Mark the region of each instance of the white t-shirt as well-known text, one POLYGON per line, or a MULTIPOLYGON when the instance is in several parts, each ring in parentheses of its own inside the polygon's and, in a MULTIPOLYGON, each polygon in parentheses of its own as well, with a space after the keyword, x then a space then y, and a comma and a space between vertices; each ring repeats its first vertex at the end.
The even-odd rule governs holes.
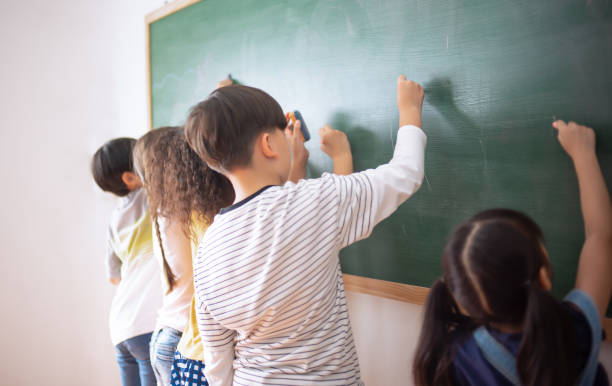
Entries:
POLYGON ((424 153, 426 137, 420 128, 412 126, 400 127, 393 158, 390 162, 375 169, 344 176, 325 174, 320 178, 264 188, 246 199, 222 211, 208 229, 199 247, 194 272, 198 324, 204 348, 206 378, 213 385, 349 385, 361 383, 359 365, 351 329, 338 255, 340 249, 370 235, 375 225, 391 214, 420 187, 424 174, 424 153))
POLYGON ((153 248, 161 273, 161 280, 163 291, 163 297, 162 306, 158 312, 156 328, 170 327, 179 331, 183 332, 188 322, 190 306, 193 295, 193 272, 191 242, 190 238, 185 234, 178 223, 162 218, 158 218, 158 222, 166 260, 175 278, 173 290, 168 292, 169 286, 163 266, 163 259, 156 232, 153 225, 153 248))
POLYGON ((118 200, 118 204, 112 214, 109 229, 108 245, 109 257, 107 261, 114 261, 111 266, 118 267, 116 263, 120 261, 120 275, 121 279, 111 305, 109 321, 111 340, 114 345, 136 336, 152 332, 155 326, 155 315, 161 303, 161 285, 159 281, 159 267, 153 256, 152 230, 146 197, 143 190, 139 189, 118 200))

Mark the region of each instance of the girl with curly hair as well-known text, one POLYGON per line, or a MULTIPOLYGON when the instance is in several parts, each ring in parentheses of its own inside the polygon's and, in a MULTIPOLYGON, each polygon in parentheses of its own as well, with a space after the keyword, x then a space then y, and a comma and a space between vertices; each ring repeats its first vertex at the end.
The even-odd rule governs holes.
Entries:
POLYGON ((155 238, 154 253, 162 268, 163 302, 158 312, 155 331, 151 339, 151 362, 158 384, 168 385, 178 379, 181 371, 194 373, 188 377, 202 378, 202 383, 192 382, 188 384, 206 384, 201 370, 202 350, 197 327, 189 319, 196 320, 192 305, 194 296, 192 261, 199 240, 217 212, 222 208, 231 204, 234 198, 233 188, 226 178, 209 168, 187 144, 182 127, 164 127, 149 132, 139 139, 134 148, 135 166, 143 181, 149 203, 155 238), (171 369, 178 344, 179 351, 176 355, 179 363, 171 378, 171 369))

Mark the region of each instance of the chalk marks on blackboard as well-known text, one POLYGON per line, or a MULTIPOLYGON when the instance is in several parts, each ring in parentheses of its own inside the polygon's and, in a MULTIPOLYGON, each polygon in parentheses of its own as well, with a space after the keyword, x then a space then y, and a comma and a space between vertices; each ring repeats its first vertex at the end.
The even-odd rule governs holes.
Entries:
POLYGON ((482 138, 479 138, 479 141, 483 158, 483 162, 484 164, 483 166, 485 175, 487 174, 488 168, 487 161, 487 157, 486 148, 483 142, 482 138))

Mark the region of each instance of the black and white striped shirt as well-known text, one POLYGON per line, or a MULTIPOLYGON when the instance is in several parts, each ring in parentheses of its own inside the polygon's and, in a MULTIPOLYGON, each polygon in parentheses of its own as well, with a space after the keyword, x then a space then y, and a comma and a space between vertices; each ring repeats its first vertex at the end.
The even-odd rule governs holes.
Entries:
POLYGON ((204 347, 205 373, 211 385, 307 385, 349 385, 361 383, 359 365, 350 325, 338 255, 340 249, 369 235, 375 225, 394 212, 398 206, 419 188, 424 174, 425 135, 418 127, 406 126, 399 129, 396 147, 392 161, 375 169, 346 176, 326 174, 319 178, 265 188, 218 214, 200 244, 194 270, 198 324, 204 347))

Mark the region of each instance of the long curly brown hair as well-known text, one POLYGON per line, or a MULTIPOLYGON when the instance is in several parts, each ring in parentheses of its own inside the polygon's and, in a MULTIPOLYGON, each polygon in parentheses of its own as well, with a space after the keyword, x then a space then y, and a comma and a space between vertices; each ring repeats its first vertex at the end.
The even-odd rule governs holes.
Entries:
POLYGON ((185 235, 195 240, 194 225, 198 223, 211 223, 215 215, 223 208, 231 204, 234 199, 234 190, 229 180, 224 176, 210 169, 188 145, 182 127, 164 127, 148 132, 137 141, 133 151, 135 169, 142 178, 150 207, 150 211, 156 230, 162 253, 165 273, 171 292, 175 279, 165 258, 165 252, 161 243, 158 221, 159 216, 179 223, 185 235))

